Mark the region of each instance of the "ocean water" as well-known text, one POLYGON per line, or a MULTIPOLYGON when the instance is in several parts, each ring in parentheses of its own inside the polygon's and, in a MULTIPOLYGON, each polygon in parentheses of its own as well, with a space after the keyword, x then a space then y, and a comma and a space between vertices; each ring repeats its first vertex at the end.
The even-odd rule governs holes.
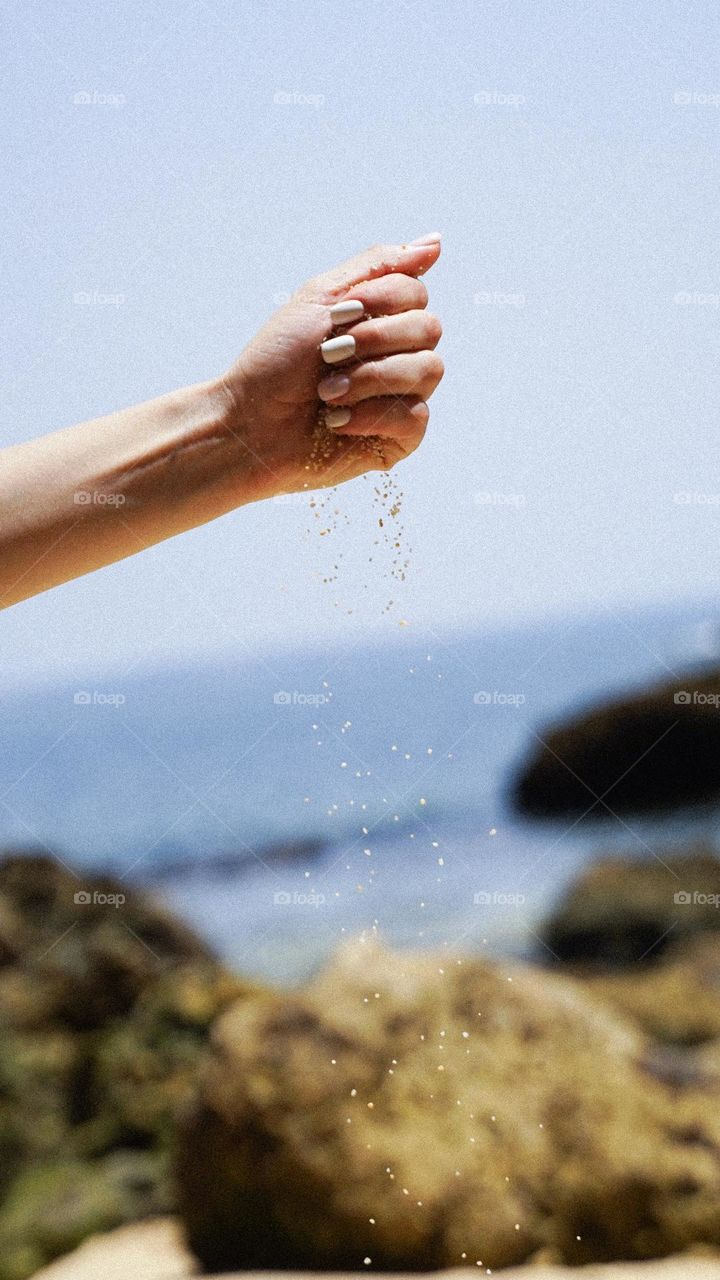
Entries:
POLYGON ((529 954, 541 948, 537 926, 566 883, 588 859, 615 848, 643 856, 693 835, 716 839, 716 810, 654 822, 612 818, 596 821, 530 822, 513 813, 508 797, 515 771, 549 724, 593 702, 685 671, 720 656, 720 610, 700 606, 600 615, 511 630, 418 637, 409 632, 391 643, 174 669, 104 677, 79 687, 77 678, 3 696, 0 778, 0 846, 51 849, 82 872, 109 867, 131 884, 147 884, 193 924, 232 965, 250 975, 289 983, 305 976, 347 936, 374 929, 389 943, 529 954), (275 846, 304 840, 308 845, 282 858, 275 846))

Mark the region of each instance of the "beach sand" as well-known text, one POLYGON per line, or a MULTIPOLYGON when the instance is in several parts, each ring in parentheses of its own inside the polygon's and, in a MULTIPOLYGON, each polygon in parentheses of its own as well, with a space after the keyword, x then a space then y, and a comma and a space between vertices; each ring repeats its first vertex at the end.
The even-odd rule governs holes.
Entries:
MULTIPOLYGON (((173 1218, 160 1218, 120 1228, 88 1240, 76 1251, 36 1273, 34 1280, 188 1280, 201 1275, 183 1244, 179 1224, 173 1218)), ((720 1258, 698 1257, 687 1254, 673 1258, 643 1263, 619 1263, 575 1268, 535 1265, 493 1272, 506 1280, 600 1280, 720 1280, 720 1258)), ((254 1280, 312 1280, 333 1280, 331 1273, 287 1272, 223 1274, 222 1280, 240 1280, 241 1274, 254 1280)), ((436 1279, 465 1280, 487 1273, 473 1268, 434 1273, 436 1279)), ((410 1280, 410 1273, 395 1273, 389 1280, 398 1280, 401 1274, 410 1280)), ((426 1280, 430 1272, 411 1280, 426 1280)))

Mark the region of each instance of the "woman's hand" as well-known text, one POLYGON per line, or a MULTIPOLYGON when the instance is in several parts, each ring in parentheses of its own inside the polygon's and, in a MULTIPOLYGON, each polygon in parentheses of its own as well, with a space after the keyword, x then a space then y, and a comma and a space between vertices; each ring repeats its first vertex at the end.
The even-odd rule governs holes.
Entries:
POLYGON ((419 277, 440 257, 440 236, 432 235, 405 246, 377 246, 305 284, 250 342, 224 380, 230 407, 228 424, 245 454, 242 481, 245 502, 279 493, 334 485, 374 469, 387 469, 416 449, 423 437, 429 414, 426 402, 443 376, 443 362, 434 351, 442 332, 439 320, 426 310, 429 295, 419 277), (320 344, 340 334, 354 338, 354 351, 341 361, 325 364, 320 344), (331 308, 350 299, 362 304, 361 319, 342 315, 334 324, 331 308))
POLYGON ((175 391, 154 400, 3 450, 0 454, 0 608, 118 560, 259 498, 336 484, 370 470, 387 469, 418 446, 428 419, 426 401, 442 377, 443 364, 433 350, 441 334, 439 321, 425 310, 428 293, 417 277, 435 263, 441 248, 435 235, 410 245, 372 249, 304 286, 255 337, 226 376, 175 391), (326 363, 331 335, 346 335, 340 362, 326 363), (349 299, 362 304, 341 315, 331 309, 349 299))

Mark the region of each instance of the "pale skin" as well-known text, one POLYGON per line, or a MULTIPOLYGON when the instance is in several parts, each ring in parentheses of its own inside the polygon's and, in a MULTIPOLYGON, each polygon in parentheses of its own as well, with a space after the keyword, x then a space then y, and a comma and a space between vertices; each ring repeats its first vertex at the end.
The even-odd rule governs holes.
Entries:
POLYGON ((416 449, 424 436, 429 414, 427 402, 443 375, 443 364, 435 349, 441 335, 440 321, 427 310, 428 294, 420 277, 437 261, 442 246, 435 233, 406 245, 377 246, 306 283, 253 338, 228 373, 127 409, 0 451, 0 607, 5 607, 130 555, 245 504, 280 494, 331 486, 373 470, 388 470, 416 449), (340 333, 354 336, 356 352, 340 363, 324 364, 320 344, 340 333), (330 307, 348 299, 363 303, 363 316, 354 322, 334 327, 330 307), (326 424, 349 416, 330 412, 340 406, 350 410, 349 421, 331 430, 326 424), (336 382, 344 374, 350 385, 336 382))

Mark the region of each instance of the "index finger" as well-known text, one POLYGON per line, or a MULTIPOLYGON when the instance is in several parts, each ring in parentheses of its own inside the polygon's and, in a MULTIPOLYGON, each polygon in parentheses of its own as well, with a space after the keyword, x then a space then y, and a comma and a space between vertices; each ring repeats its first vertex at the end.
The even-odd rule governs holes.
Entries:
POLYGON ((401 272, 407 276, 419 276, 432 267, 440 255, 441 245, 439 238, 432 239, 428 237, 424 243, 420 242, 402 245, 378 245, 366 250, 342 264, 313 279, 310 283, 312 290, 331 298, 343 293, 358 283, 379 278, 394 272, 401 272))

